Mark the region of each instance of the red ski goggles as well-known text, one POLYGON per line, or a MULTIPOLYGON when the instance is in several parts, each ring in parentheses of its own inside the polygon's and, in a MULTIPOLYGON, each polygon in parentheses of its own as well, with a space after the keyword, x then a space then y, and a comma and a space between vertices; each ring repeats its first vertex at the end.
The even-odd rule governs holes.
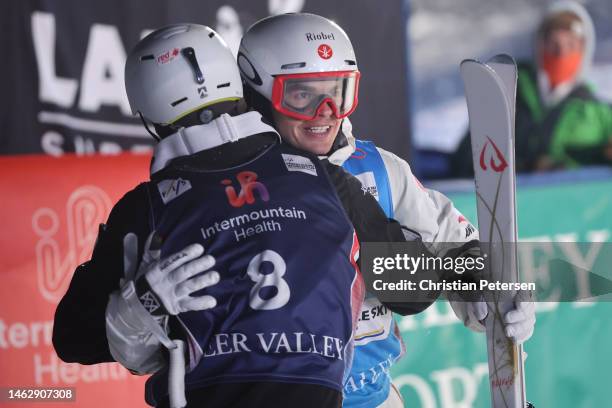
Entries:
POLYGON ((272 101, 274 109, 287 116, 300 120, 311 120, 316 118, 323 106, 328 105, 336 118, 341 119, 350 115, 358 105, 358 88, 360 75, 359 71, 341 71, 337 72, 310 73, 279 75, 274 78, 272 93, 272 101))

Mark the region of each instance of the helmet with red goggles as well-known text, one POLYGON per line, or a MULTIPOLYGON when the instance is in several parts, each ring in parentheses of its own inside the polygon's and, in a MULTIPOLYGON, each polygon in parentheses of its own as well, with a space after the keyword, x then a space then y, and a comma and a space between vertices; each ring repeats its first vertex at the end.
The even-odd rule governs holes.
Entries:
POLYGON ((358 100, 359 73, 352 45, 347 35, 336 23, 320 16, 304 13, 293 13, 268 17, 259 21, 249 28, 242 38, 238 55, 238 63, 242 78, 249 87, 272 103, 273 108, 284 115, 301 120, 309 120, 315 118, 325 107, 329 107, 337 118, 345 118, 355 110, 358 100))
POLYGON ((358 101, 358 87, 360 75, 358 71, 346 71, 342 72, 330 72, 314 73, 279 75, 274 78, 272 94, 273 107, 281 113, 290 117, 301 120, 310 120, 315 118, 324 107, 329 107, 336 118, 341 119, 350 115, 356 108, 358 101))

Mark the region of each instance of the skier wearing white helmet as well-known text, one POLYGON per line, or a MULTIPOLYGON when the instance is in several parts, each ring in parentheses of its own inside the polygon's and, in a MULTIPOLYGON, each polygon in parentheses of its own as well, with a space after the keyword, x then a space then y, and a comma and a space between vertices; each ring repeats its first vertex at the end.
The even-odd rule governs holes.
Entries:
MULTIPOLYGON (((478 233, 447 197, 436 191, 425 189, 413 175, 408 163, 392 153, 377 147, 371 142, 354 138, 348 117, 357 107, 360 75, 353 47, 346 33, 335 23, 321 16, 303 13, 279 15, 262 19, 249 28, 242 39, 237 60, 245 85, 245 98, 250 106, 263 114, 275 127, 285 141, 344 167, 361 180, 364 189, 372 193, 388 216, 396 219, 414 235, 420 237, 436 255, 478 255, 478 233)), ((391 312, 372 297, 367 297, 362 307, 356 335, 355 355, 351 372, 344 386, 344 407, 402 407, 403 403, 399 392, 392 387, 389 368, 404 352, 404 346, 391 312)), ((506 315, 506 333, 520 344, 531 336, 535 321, 533 303, 523 301, 526 297, 523 293, 516 301, 516 309, 506 315)), ((453 310, 466 326, 476 331, 484 331, 482 320, 488 315, 485 302, 453 302, 453 310)))
POLYGON ((127 59, 125 74, 129 103, 158 141, 151 166, 151 179, 126 194, 114 207, 106 225, 102 225, 91 260, 78 267, 55 314, 53 345, 63 361, 90 364, 116 360, 137 374, 156 373, 147 381, 147 401, 155 406, 258 407, 339 407, 356 317, 363 298, 363 282, 356 266, 359 239, 366 241, 396 241, 404 239, 398 223, 390 222, 373 198, 362 193, 359 182, 339 167, 280 142, 278 133, 255 112, 241 113, 242 85, 232 52, 212 29, 201 25, 179 24, 156 30, 138 43, 127 59), (166 353, 160 343, 170 350, 170 363, 166 363, 166 353), (295 185, 301 186, 302 194, 296 194, 295 185))
POLYGON ((242 39, 237 58, 241 74, 245 80, 248 103, 273 122, 283 137, 296 146, 320 155, 328 153, 339 130, 342 119, 348 117, 357 107, 360 74, 358 70, 355 55, 350 40, 340 27, 327 19, 311 14, 285 14, 264 19, 252 26, 242 39))

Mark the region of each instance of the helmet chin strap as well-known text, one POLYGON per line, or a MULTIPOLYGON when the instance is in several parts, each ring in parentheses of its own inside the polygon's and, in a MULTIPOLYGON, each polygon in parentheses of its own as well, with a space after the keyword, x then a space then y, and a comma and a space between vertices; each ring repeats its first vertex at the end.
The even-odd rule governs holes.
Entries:
POLYGON ((152 132, 149 127, 149 124, 140 112, 138 112, 140 118, 145 128, 148 132, 155 140, 159 142, 161 139, 162 138, 158 135, 152 132))

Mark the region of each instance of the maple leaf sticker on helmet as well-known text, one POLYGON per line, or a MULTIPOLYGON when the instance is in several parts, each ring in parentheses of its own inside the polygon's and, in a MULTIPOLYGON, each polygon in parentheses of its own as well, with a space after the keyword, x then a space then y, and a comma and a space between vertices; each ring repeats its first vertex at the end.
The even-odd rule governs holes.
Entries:
POLYGON ((333 51, 331 47, 326 44, 322 44, 318 47, 317 52, 318 54, 321 58, 326 60, 331 58, 333 55, 333 51))
POLYGON ((178 55, 180 51, 178 48, 175 48, 171 50, 167 50, 156 57, 156 61, 158 65, 160 65, 168 63, 175 59, 178 55))

